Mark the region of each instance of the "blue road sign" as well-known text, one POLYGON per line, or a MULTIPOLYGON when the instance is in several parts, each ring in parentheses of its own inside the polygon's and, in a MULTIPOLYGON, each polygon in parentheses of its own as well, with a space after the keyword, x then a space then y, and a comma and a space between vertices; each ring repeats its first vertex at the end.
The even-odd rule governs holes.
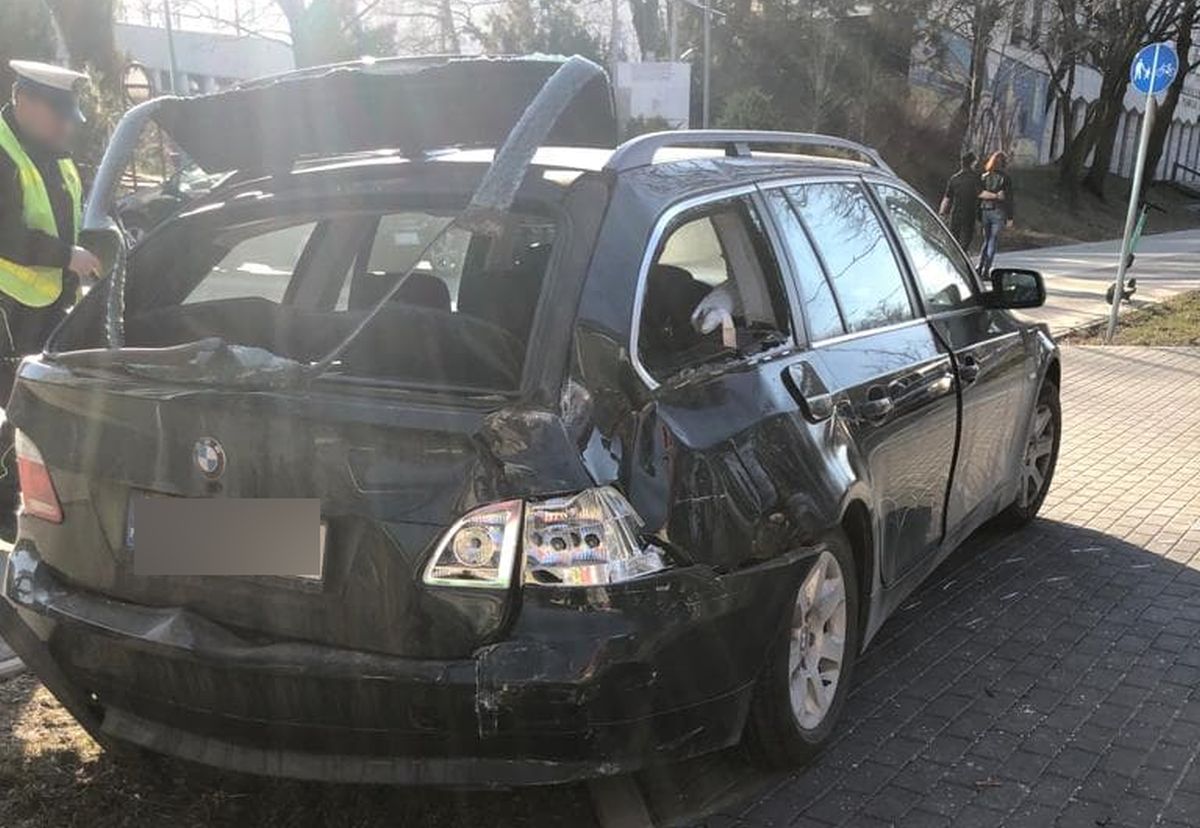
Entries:
POLYGON ((1136 89, 1144 94, 1152 94, 1165 90, 1175 77, 1178 70, 1178 58, 1172 44, 1164 42, 1148 45, 1139 50, 1131 66, 1130 79, 1136 89))

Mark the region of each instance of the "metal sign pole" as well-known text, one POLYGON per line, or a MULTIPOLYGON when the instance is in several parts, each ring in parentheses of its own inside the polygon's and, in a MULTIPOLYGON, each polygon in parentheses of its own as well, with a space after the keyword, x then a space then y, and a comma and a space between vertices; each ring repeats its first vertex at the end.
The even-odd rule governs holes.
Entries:
POLYGON ((712 0, 705 0, 703 26, 703 45, 704 53, 703 76, 702 109, 702 127, 706 129, 710 127, 710 99, 711 49, 712 0))
POLYGON ((1122 240, 1113 296, 1105 339, 1105 344, 1111 344, 1116 332, 1120 306, 1123 296, 1129 254, 1134 228, 1137 221, 1138 204, 1145 172, 1145 165, 1151 129, 1157 106, 1154 91, 1154 80, 1157 76, 1160 49, 1157 45, 1154 50, 1151 66, 1150 82, 1146 97, 1145 113, 1141 130, 1131 183, 1131 190, 1122 240))
POLYGON ((171 94, 179 94, 178 77, 179 73, 176 56, 172 15, 170 0, 163 0, 165 31, 168 45, 171 94))

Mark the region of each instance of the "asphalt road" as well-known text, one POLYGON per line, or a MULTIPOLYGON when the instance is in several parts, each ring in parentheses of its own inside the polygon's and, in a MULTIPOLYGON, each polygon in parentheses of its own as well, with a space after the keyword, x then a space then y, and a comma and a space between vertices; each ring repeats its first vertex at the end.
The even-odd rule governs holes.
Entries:
MULTIPOLYGON (((1114 282, 1119 258, 1119 239, 1102 242, 1008 252, 997 256, 997 265, 1032 268, 1040 271, 1046 279, 1047 299, 1045 306, 1022 314, 1027 318, 1047 323, 1056 335, 1107 318, 1106 290, 1114 282)), ((1137 290, 1132 305, 1162 300, 1177 293, 1200 288, 1197 258, 1200 253, 1200 229, 1144 236, 1139 245, 1134 265, 1126 275, 1137 279, 1137 290)))

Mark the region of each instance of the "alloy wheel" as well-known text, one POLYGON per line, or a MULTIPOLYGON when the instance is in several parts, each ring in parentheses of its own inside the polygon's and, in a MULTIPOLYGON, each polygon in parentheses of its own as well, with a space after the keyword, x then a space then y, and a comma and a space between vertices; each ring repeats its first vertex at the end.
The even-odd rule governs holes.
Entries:
POLYGON ((822 552, 801 584, 793 611, 789 651, 789 672, 791 707, 797 722, 802 729, 811 730, 820 725, 833 705, 845 657, 847 606, 845 580, 837 559, 827 550, 822 552))
POLYGON ((1020 490, 1018 494, 1018 503, 1023 509, 1037 502, 1045 487, 1048 479, 1054 446, 1055 434, 1054 418, 1050 406, 1040 402, 1034 414, 1034 420, 1023 458, 1020 490))

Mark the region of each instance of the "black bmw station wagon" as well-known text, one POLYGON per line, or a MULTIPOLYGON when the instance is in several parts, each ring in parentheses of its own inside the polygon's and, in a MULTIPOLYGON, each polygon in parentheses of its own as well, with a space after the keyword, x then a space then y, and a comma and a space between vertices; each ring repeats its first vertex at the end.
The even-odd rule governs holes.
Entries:
POLYGON ((869 149, 844 140, 806 134, 690 131, 644 135, 616 147, 610 90, 596 66, 577 58, 363 63, 309 70, 194 99, 158 99, 133 110, 119 129, 89 201, 88 225, 107 222, 112 186, 143 125, 156 121, 205 172, 229 174, 140 239, 73 312, 42 354, 23 363, 11 402, 23 496, 17 541, 3 568, 0 633, 96 739, 248 772, 322 780, 511 785, 612 774, 748 742, 772 765, 800 763, 831 736, 858 656, 891 612, 969 533, 997 517, 1016 525, 1033 519, 1051 482, 1060 436, 1058 351, 1046 330, 1009 313, 1045 300, 1039 274, 998 268, 981 280, 934 212, 869 149))

